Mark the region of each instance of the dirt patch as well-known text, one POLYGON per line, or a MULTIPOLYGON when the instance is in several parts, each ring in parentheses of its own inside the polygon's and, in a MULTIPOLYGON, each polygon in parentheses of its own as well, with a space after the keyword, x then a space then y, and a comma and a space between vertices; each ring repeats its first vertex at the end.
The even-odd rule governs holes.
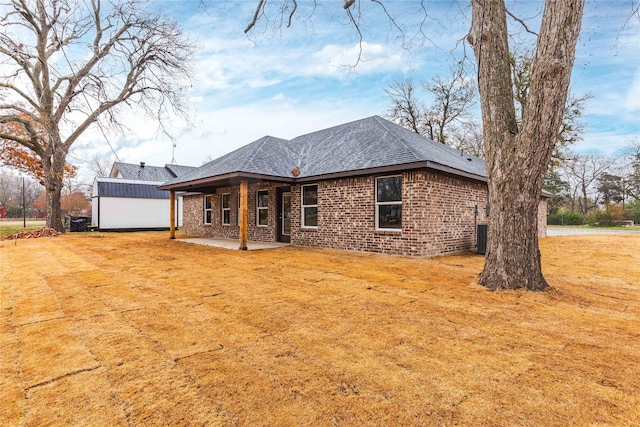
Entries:
POLYGON ((0 377, 1 425, 450 425, 639 425, 640 397, 640 238, 626 235, 559 237, 540 240, 544 273, 554 289, 544 293, 487 291, 475 284, 485 258, 469 254, 425 260, 293 247, 249 253, 170 241, 166 233, 92 234, 1 243, 0 377))
POLYGON ((61 233, 52 228, 46 227, 38 230, 23 230, 14 234, 4 235, 0 236, 0 241, 8 240, 27 239, 54 236, 54 237, 59 235, 63 233, 61 233))

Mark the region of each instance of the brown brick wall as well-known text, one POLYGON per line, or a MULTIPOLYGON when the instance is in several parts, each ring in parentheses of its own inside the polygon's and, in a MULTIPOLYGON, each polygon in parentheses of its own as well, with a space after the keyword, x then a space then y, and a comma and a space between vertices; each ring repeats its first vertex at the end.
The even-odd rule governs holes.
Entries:
POLYGON ((300 227, 301 209, 301 185, 292 186, 293 226, 291 243, 298 245, 415 256, 431 256, 471 250, 475 247, 475 224, 485 222, 486 189, 483 184, 423 171, 411 171, 403 173, 402 231, 378 231, 375 226, 376 207, 375 202, 375 176, 370 176, 322 181, 318 181, 318 229, 304 229, 300 227), (475 218, 475 204, 481 207, 479 216, 475 218))
MULTIPOLYGON (((475 250, 476 235, 476 225, 487 223, 486 210, 487 199, 486 184, 424 170, 402 172, 403 181, 402 190, 402 230, 398 232, 376 230, 375 177, 371 176, 326 180, 313 183, 318 185, 318 228, 301 228, 301 184, 292 185, 292 226, 291 243, 295 245, 425 257, 475 250)), ((191 235, 237 239, 239 230, 237 223, 238 187, 218 188, 212 199, 212 225, 203 225, 203 195, 184 196, 184 233, 191 235), (221 193, 231 193, 231 226, 221 225, 221 193)), ((276 193, 277 185, 272 183, 259 183, 249 185, 248 212, 249 217, 248 232, 249 241, 276 241, 276 193), (267 189, 269 194, 268 227, 256 227, 256 193, 258 189, 267 189)), ((539 235, 543 238, 546 234, 546 200, 541 198, 539 214, 539 235)))
POLYGON ((539 202, 538 209, 538 237, 543 238, 547 236, 547 198, 541 198, 539 202))

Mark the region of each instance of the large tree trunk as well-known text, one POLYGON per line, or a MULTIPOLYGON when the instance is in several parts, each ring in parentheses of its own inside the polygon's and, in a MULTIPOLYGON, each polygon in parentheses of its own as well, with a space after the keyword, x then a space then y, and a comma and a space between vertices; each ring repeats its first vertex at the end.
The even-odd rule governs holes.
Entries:
POLYGON ((478 82, 481 102, 490 205, 489 228, 485 266, 480 278, 480 284, 490 289, 518 289, 543 290, 548 286, 542 274, 537 233, 537 209, 544 178, 561 124, 582 16, 583 0, 550 1, 546 3, 534 61, 529 94, 520 129, 516 120, 510 68, 505 4, 502 0, 472 0, 473 16, 469 40, 473 47, 478 67, 478 82))
POLYGON ((44 174, 45 197, 46 203, 46 226, 54 229, 60 232, 64 232, 61 209, 61 194, 63 185, 63 181, 66 153, 57 152, 50 156, 43 156, 42 163, 44 174))

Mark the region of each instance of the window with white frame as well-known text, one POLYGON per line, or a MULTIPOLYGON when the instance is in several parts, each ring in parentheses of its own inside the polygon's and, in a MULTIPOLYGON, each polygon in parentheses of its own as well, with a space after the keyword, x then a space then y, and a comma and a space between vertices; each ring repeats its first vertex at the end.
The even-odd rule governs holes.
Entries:
POLYGON ((221 200, 222 215, 221 217, 223 226, 224 225, 230 225, 230 194, 226 193, 221 195, 221 200))
POLYGON ((257 226, 268 226, 268 203, 269 199, 267 190, 258 190, 257 193, 257 208, 256 212, 257 220, 257 226))
POLYGON ((204 195, 204 212, 203 214, 204 224, 211 224, 212 216, 212 195, 204 195))
POLYGON ((387 177, 381 177, 376 179, 376 229, 380 230, 401 231, 402 227, 402 176, 391 176, 387 177))
POLYGON ((318 224, 318 211, 317 196, 318 184, 306 185, 302 186, 302 227, 310 227, 315 228, 318 224))

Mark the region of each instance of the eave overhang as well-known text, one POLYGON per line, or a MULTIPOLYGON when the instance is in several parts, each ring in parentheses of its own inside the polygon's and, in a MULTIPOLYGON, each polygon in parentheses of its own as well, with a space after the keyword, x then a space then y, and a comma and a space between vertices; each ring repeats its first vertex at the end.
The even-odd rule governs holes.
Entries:
POLYGON ((299 177, 286 177, 243 172, 235 172, 209 177, 173 184, 161 184, 157 189, 191 192, 214 192, 216 188, 238 185, 241 180, 278 182, 285 184, 312 182, 321 180, 346 178, 365 175, 377 175, 397 172, 406 170, 429 169, 481 182, 487 182, 487 177, 467 172, 429 161, 415 162, 353 170, 343 171, 333 173, 299 177))
POLYGON ((290 183, 296 181, 292 178, 244 172, 233 172, 229 173, 172 184, 163 184, 157 187, 161 190, 194 192, 195 191, 199 192, 208 189, 236 185, 242 180, 257 181, 273 181, 277 182, 290 183))

